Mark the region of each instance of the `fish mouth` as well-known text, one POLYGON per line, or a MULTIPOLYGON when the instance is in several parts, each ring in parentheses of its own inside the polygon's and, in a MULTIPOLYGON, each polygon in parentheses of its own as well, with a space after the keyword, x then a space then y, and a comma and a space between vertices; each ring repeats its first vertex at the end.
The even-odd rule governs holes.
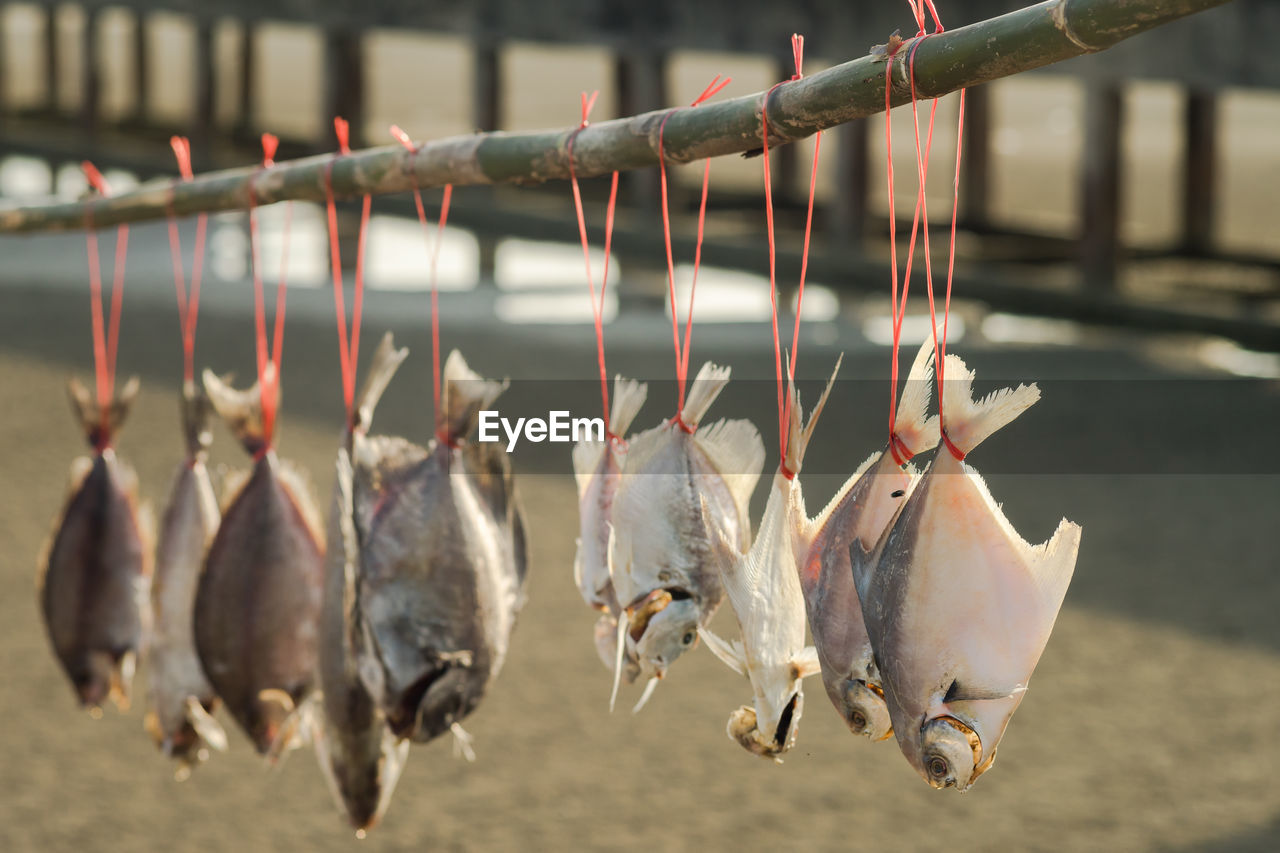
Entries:
POLYGON ((432 669, 411 684, 402 693, 399 701, 386 719, 388 726, 398 738, 413 737, 418 724, 419 708, 425 696, 432 686, 447 674, 452 667, 446 664, 432 669))
POLYGON ((624 609, 628 620, 628 634, 635 643, 639 643, 653 618, 674 602, 693 599, 692 594, 682 588, 677 587, 657 588, 635 600, 624 609))
POLYGON ((778 724, 774 734, 773 741, 775 747, 779 752, 785 749, 787 740, 795 713, 799 693, 794 693, 780 716, 778 724))

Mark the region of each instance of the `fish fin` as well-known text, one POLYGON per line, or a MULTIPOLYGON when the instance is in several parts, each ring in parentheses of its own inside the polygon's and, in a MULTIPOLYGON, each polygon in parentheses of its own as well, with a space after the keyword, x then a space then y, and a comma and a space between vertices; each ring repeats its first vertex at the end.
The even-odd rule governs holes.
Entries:
POLYGON ((658 677, 654 676, 649 679, 640 698, 631 710, 633 714, 639 713, 648 702, 652 696, 660 680, 658 677))
POLYGON ((813 536, 827 523, 831 515, 866 472, 881 459, 883 451, 875 451, 861 463, 842 485, 819 513, 808 523, 813 536))
POLYGON ((797 681, 821 673, 821 666, 815 646, 806 646, 802 651, 792 658, 793 675, 797 681))
POLYGON ((706 643, 707 647, 720 661, 743 677, 748 676, 744 650, 741 641, 728 641, 704 627, 699 626, 698 631, 699 635, 706 643))
POLYGON ((690 429, 696 429, 729 380, 732 368, 718 366, 709 361, 703 364, 690 387, 683 407, 680 412, 680 418, 690 429))
POLYGON ((470 763, 476 761, 476 755, 473 747, 474 737, 469 733, 457 722, 453 722, 450 726, 450 731, 453 736, 453 753, 455 758, 460 758, 470 763))
POLYGON ((180 415, 189 459, 202 458, 212 444, 212 433, 210 422, 213 406, 203 387, 193 380, 185 380, 181 389, 180 402, 180 415))
POLYGON ((576 443, 572 451, 572 461, 579 500, 584 496, 600 464, 602 458, 609 448, 608 440, 602 441, 584 439, 576 443))
POLYGON ((195 731, 208 746, 220 752, 226 752, 228 748, 227 736, 224 730, 214 717, 207 711, 196 696, 188 696, 184 702, 184 712, 187 720, 195 731))
POLYGON ((620 374, 614 377, 613 396, 610 415, 610 429, 614 435, 623 436, 630 430, 631 425, 647 399, 647 385, 636 380, 626 380, 620 374))
POLYGON ((131 706, 130 688, 137 664, 137 656, 135 651, 129 650, 122 654, 110 671, 108 696, 120 712, 127 712, 131 706))
POLYGON ((98 446, 103 438, 108 443, 125 421, 140 389, 140 380, 134 375, 120 388, 115 390, 110 401, 96 401, 87 387, 73 376, 68 381, 67 390, 74 414, 79 421, 91 445, 98 446), (105 427, 106 436, 99 435, 105 427))
MULTIPOLYGON (((207 368, 203 373, 203 383, 207 394, 214 408, 249 454, 256 455, 267 443, 263 419, 260 383, 256 382, 248 390, 238 391, 230 385, 230 377, 220 378, 207 368)), ((280 396, 279 383, 271 383, 275 389, 277 410, 279 405, 280 396)))
POLYGON ((899 401, 893 426, 894 432, 912 454, 920 454, 936 446, 939 440, 939 416, 927 416, 933 383, 933 362, 936 355, 932 336, 927 336, 916 355, 905 382, 899 401))
POLYGON ((626 632, 628 624, 626 619, 616 619, 616 644, 613 683, 609 706, 611 714, 614 710, 621 680, 622 667, 626 646, 626 632))
POLYGON ((382 395, 400 365, 408 355, 408 348, 395 348, 392 332, 388 331, 384 334, 375 353, 364 383, 355 402, 356 423, 351 428, 366 430, 370 428, 374 410, 382 395))
POLYGON ((864 546, 860 538, 854 537, 849 546, 849 553, 854 584, 860 602, 866 601, 871 579, 874 575, 876 562, 875 557, 876 546, 869 550, 864 546))
POLYGON ((281 761, 290 752, 308 743, 314 728, 313 719, 321 694, 316 690, 300 703, 296 704, 288 692, 274 688, 267 688, 258 692, 258 702, 263 705, 274 706, 280 719, 273 737, 265 752, 266 762, 273 767, 278 767, 281 761))
POLYGON ((788 373, 788 391, 791 396, 791 422, 788 429, 788 437, 786 467, 795 474, 800 471, 805 451, 815 429, 817 421, 827 402, 843 359, 842 353, 838 358, 831 375, 821 395, 809 415, 807 422, 801 427, 802 411, 799 394, 794 385, 794 378, 788 373))
POLYGON ((756 427, 747 420, 727 420, 718 422, 695 434, 694 439, 724 480, 736 504, 744 548, 750 540, 749 503, 764 465, 765 453, 763 442, 756 427))
POLYGON ((972 393, 972 382, 976 374, 956 355, 947 355, 945 359, 946 367, 942 405, 949 440, 966 455, 994 433, 1009 423, 1039 399, 1040 391, 1036 385, 1019 385, 1016 389, 1005 388, 992 392, 981 400, 974 400, 972 393))
POLYGON ((498 382, 484 379, 470 368, 459 351, 455 349, 450 352, 443 369, 445 427, 451 439, 464 439, 475 427, 481 410, 487 409, 508 386, 508 381, 498 382))

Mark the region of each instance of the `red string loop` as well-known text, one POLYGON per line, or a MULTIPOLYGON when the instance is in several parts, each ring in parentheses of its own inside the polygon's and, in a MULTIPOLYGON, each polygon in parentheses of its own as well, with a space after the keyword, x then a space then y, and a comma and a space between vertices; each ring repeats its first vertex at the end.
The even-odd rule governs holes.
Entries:
POLYGON ((368 193, 363 196, 357 243, 357 255, 354 279, 353 305, 350 332, 347 327, 339 235, 334 193, 332 183, 332 170, 337 159, 350 154, 348 121, 335 116, 334 126, 340 152, 327 164, 324 175, 326 198, 326 208, 336 321, 338 330, 339 354, 343 398, 349 427, 355 427, 354 397, 358 358, 364 289, 364 271, 365 251, 371 208, 371 197, 368 193))
MULTIPOLYGON (((167 210, 168 232, 173 269, 183 351, 183 372, 184 382, 194 382, 194 350, 207 226, 207 213, 199 213, 197 220, 190 287, 189 294, 183 264, 180 235, 174 209, 174 189, 171 189, 167 210)), ((191 162, 191 152, 189 140, 185 137, 173 136, 170 141, 182 180, 187 183, 194 178, 191 162)))
MULTIPOLYGON (((274 313, 274 329, 269 342, 266 328, 264 286, 262 277, 257 216, 257 203, 254 188, 255 172, 247 182, 248 209, 250 230, 251 265, 255 296, 255 343, 263 425, 263 445, 255 455, 255 459, 260 459, 270 451, 273 445, 275 420, 277 415, 279 374, 282 355, 284 323, 287 297, 287 270, 292 212, 292 202, 286 202, 285 219, 282 230, 281 264, 274 313)), ((272 167, 279 140, 273 135, 265 132, 262 136, 263 159, 259 172, 272 167)))
POLYGON ((588 240, 580 189, 575 170, 573 156, 573 147, 578 134, 589 125, 589 114, 597 99, 598 90, 589 96, 583 91, 581 98, 581 118, 579 127, 569 134, 566 147, 571 184, 591 303, 596 341, 603 410, 603 417, 606 438, 612 441, 622 440, 611 431, 608 385, 602 321, 608 273, 618 182, 618 171, 612 173, 611 189, 606 214, 605 239, 605 260, 598 301, 591 269, 588 240))
MULTIPOLYGON (((687 379, 693 309, 705 230, 705 220, 709 183, 710 158, 705 160, 695 248, 694 266, 682 345, 674 283, 674 265, 672 249, 664 136, 666 122, 676 110, 672 109, 665 114, 659 128, 659 156, 663 230, 668 272, 669 295, 671 303, 673 339, 675 352, 678 394, 678 401, 676 422, 690 434, 696 427, 690 428, 679 415, 684 406, 687 379)), ((723 79, 717 74, 704 90, 691 102, 690 108, 697 107, 721 91, 731 82, 732 78, 723 79)))
MULTIPOLYGON (((109 417, 110 406, 114 391, 125 266, 127 255, 129 226, 121 223, 117 228, 109 318, 105 322, 102 304, 102 285, 98 243, 91 202, 85 206, 86 238, 90 285, 92 333, 97 400, 100 414, 100 424, 94 440, 95 449, 100 452, 110 446, 109 417)), ((94 165, 87 160, 82 162, 82 169, 90 186, 101 196, 110 195, 110 188, 105 179, 94 165)))

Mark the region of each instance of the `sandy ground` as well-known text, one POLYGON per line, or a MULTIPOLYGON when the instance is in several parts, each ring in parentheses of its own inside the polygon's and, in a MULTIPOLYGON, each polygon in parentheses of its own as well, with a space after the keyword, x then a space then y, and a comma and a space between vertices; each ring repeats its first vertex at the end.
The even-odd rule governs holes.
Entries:
MULTIPOLYGON (((797 747, 782 767, 748 756, 723 735, 728 712, 749 698, 749 687, 702 650, 679 663, 642 714, 607 712, 609 680, 590 643, 592 620, 572 584, 571 562, 577 523, 567 446, 523 446, 514 453, 532 539, 531 588, 507 667, 468 726, 476 738, 477 763, 456 761, 447 742, 415 747, 389 814, 362 849, 628 849, 1273 850, 1280 846, 1280 794, 1274 784, 1280 681, 1280 589, 1272 531, 1280 496, 1273 430, 1280 406, 1275 383, 1198 380, 1151 362, 1128 340, 1077 349, 967 350, 984 377, 1042 378, 1046 399, 974 458, 1020 531, 1042 540, 1065 513, 1086 530, 1075 580, 1029 694, 1002 744, 998 766, 965 796, 928 789, 890 743, 872 745, 850 737, 813 681, 797 747)), ((82 448, 62 394, 65 375, 89 369, 83 293, 0 287, 0 673, 0 851, 65 851, 351 849, 355 840, 335 812, 310 752, 299 752, 278 772, 266 772, 237 731, 231 747, 180 785, 142 730, 142 707, 94 721, 77 709, 40 624, 33 582, 36 556, 63 497, 67 465, 82 448)), ((118 445, 153 501, 162 501, 180 451, 175 402, 177 354, 171 305, 140 300, 126 312, 120 374, 141 373, 144 391, 118 445)), ((285 350, 282 452, 313 473, 318 499, 327 502, 340 408, 331 326, 304 319, 325 294, 300 291, 285 350)), ((536 330, 454 323, 445 341, 460 343, 482 373, 512 375, 511 406, 521 409, 562 394, 579 413, 598 406, 591 383, 537 381, 592 376, 588 329, 536 330)), ((846 330, 832 346, 806 345, 801 374, 813 378, 827 368, 838 347, 850 351, 843 376, 877 381, 843 382, 810 450, 810 504, 820 504, 879 441, 885 355, 846 330)), ((427 351, 420 323, 399 328, 415 350, 378 413, 380 430, 423 436, 429 414, 427 351)), ((765 379, 772 367, 762 326, 701 328, 693 358, 722 357, 744 378, 765 379)), ((243 315, 210 309, 202 318, 199 361, 221 369, 249 369, 251 341, 243 315)), ((671 358, 655 318, 618 326, 612 368, 643 376, 665 376, 671 358)), ((772 448, 772 386, 743 380, 717 409, 752 416, 772 448)), ((220 429, 214 453, 219 464, 240 464, 243 456, 220 429)), ((654 422, 669 406, 667 388, 657 388, 640 422, 654 422)), ((373 308, 366 341, 384 326, 373 308)))

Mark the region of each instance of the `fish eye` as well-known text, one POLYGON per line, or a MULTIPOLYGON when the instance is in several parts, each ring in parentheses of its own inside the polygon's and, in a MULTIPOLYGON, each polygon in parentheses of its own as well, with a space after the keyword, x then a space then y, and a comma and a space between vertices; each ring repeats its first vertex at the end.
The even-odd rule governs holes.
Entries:
POLYGON ((935 755, 930 757, 926 764, 926 769, 931 779, 941 783, 946 781, 950 770, 948 762, 941 756, 935 755))
POLYGON ((686 646, 691 646, 694 642, 696 638, 696 632, 692 630, 686 632, 682 638, 682 645, 686 646))
POLYGON ((850 723, 853 728, 858 731, 866 730, 867 725, 867 720, 864 714, 858 710, 852 710, 850 717, 850 723))

